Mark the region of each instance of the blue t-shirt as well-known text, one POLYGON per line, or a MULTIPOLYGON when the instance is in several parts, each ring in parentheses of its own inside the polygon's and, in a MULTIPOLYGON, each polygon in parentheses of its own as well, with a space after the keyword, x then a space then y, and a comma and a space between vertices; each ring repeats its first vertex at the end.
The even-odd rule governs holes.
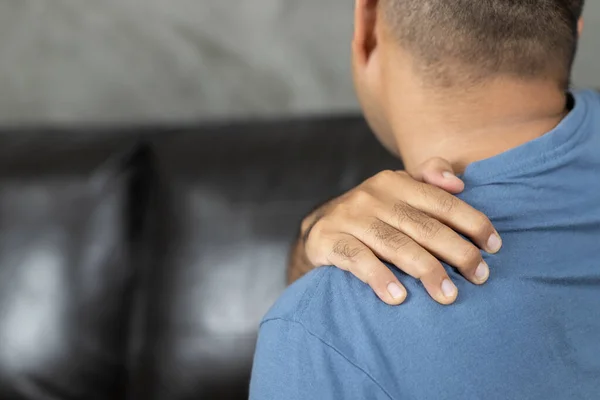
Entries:
POLYGON ((349 274, 333 267, 315 270, 286 291, 262 322, 254 363, 250 397, 255 400, 436 399, 535 400, 600 399, 600 95, 591 91, 575 93, 575 107, 559 126, 544 136, 492 158, 471 164, 463 176, 467 189, 460 197, 489 216, 503 237, 504 247, 498 255, 483 255, 491 268, 491 278, 484 287, 470 284, 452 269, 447 269, 459 289, 459 300, 452 306, 440 306, 429 297, 420 283, 393 269, 410 293, 405 304, 397 307, 387 306, 374 296, 370 288, 349 274))

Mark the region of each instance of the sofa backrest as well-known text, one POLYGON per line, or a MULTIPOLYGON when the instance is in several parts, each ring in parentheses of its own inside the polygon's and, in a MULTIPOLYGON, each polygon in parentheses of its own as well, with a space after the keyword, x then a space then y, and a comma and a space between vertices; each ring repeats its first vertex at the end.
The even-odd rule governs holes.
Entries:
POLYGON ((0 249, 0 311, 0 398, 36 400, 53 396, 59 399, 245 399, 258 326, 262 316, 285 288, 285 273, 289 248, 296 236, 300 221, 314 206, 353 187, 382 169, 401 169, 401 165, 381 148, 360 118, 351 117, 324 119, 245 123, 162 130, 143 129, 120 132, 43 132, 16 137, 17 133, 0 133, 0 249), (8 152, 2 144, 21 143, 8 152))

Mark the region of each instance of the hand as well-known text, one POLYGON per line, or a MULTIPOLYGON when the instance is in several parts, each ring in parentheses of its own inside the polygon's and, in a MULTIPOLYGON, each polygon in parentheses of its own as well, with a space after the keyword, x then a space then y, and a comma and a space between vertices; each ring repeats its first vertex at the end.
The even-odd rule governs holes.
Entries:
POLYGON ((458 269, 465 278, 475 284, 483 284, 489 278, 489 268, 483 260, 480 249, 492 253, 498 252, 502 245, 500 237, 487 217, 453 195, 464 191, 464 183, 455 176, 449 163, 441 159, 432 159, 412 173, 388 171, 381 172, 345 194, 327 203, 308 216, 302 223, 301 232, 305 256, 314 267, 334 265, 353 274, 372 288, 380 299, 391 305, 401 304, 407 296, 406 290, 391 271, 383 264, 382 260, 391 263, 412 277, 421 280, 430 296, 441 304, 451 304, 457 299, 458 291, 438 259, 458 269), (473 243, 462 238, 459 233, 471 239, 473 243))

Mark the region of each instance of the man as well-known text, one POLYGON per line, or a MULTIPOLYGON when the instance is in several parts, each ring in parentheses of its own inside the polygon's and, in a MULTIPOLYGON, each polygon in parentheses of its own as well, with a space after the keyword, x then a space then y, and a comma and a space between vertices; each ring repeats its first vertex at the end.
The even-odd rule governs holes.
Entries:
MULTIPOLYGON (((591 91, 565 95, 577 42, 582 1, 572 0, 357 0, 353 55, 356 87, 367 117, 378 136, 389 149, 401 155, 409 172, 433 156, 447 159, 466 185, 460 198, 487 214, 502 238, 504 249, 495 255, 483 255, 492 277, 485 286, 472 286, 450 269, 446 271, 462 295, 449 308, 428 300, 418 284, 392 268, 411 294, 401 307, 390 307, 369 294, 369 287, 339 269, 331 267, 316 269, 287 290, 262 322, 250 389, 252 399, 597 399, 600 394, 600 186, 596 170, 600 172, 600 95, 591 91)), ((381 186, 392 187, 394 174, 380 176, 381 186)), ((345 250, 340 253, 356 257, 350 237, 345 250)), ((402 220, 412 220, 413 213, 400 214, 402 220)))

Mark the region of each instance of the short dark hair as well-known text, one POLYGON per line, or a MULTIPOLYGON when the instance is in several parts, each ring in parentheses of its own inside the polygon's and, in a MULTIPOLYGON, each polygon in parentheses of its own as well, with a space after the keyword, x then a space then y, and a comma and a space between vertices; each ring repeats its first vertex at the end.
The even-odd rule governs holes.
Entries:
POLYGON ((558 80, 560 85, 568 87, 578 41, 577 24, 582 12, 584 0, 382 0, 385 19, 393 34, 402 46, 415 56, 417 69, 424 74, 425 82, 438 86, 452 87, 456 85, 475 84, 496 76, 511 76, 521 78, 547 77, 558 80))

